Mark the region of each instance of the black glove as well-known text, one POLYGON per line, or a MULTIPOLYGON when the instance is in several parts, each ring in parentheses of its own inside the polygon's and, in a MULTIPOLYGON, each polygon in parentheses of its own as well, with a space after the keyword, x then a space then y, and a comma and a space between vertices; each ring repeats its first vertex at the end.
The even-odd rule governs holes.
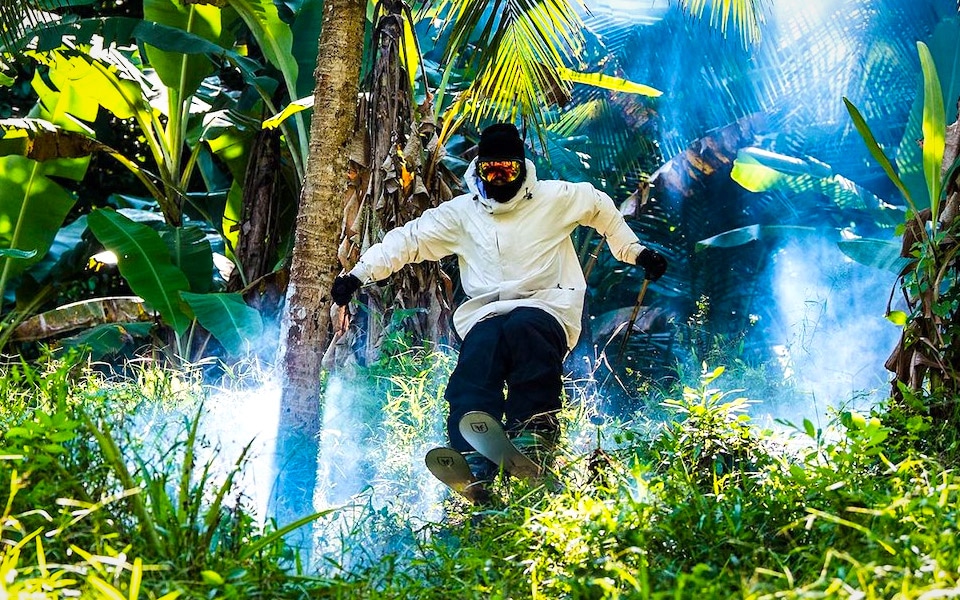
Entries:
POLYGON ((645 278, 651 281, 655 281, 661 277, 665 272, 667 268, 667 261, 662 255, 648 248, 644 248, 637 257, 636 261, 636 265, 642 267, 645 271, 645 278))
POLYGON ((349 303, 353 295, 361 286, 361 281, 355 276, 350 274, 336 276, 331 289, 331 296, 334 302, 339 306, 343 306, 349 303))

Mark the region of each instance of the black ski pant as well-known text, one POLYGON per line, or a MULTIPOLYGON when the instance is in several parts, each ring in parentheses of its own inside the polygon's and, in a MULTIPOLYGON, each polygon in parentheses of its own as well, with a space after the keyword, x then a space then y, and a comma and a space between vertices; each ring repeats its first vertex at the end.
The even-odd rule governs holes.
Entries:
POLYGON ((451 447, 462 452, 473 450, 459 432, 459 420, 469 411, 484 411, 505 422, 505 428, 510 435, 526 429, 551 434, 558 434, 559 427, 556 414, 561 409, 562 373, 563 360, 567 349, 565 332, 556 318, 539 308, 521 307, 506 314, 490 317, 479 322, 467 334, 461 345, 458 362, 448 382, 445 397, 449 404, 448 431, 451 447))

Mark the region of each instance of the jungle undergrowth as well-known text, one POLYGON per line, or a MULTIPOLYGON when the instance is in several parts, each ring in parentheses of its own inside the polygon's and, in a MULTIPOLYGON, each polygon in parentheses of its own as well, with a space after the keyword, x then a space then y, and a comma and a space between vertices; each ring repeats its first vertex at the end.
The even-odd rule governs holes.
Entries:
POLYGON ((0 474, 7 503, 0 550, 7 591, 46 590, 49 598, 111 587, 120 597, 421 598, 697 598, 917 597, 957 586, 960 552, 952 526, 960 515, 960 481, 953 475, 955 434, 909 415, 899 427, 883 405, 870 412, 837 409, 818 424, 809 418, 774 429, 756 425, 749 412, 759 401, 724 383, 731 373, 721 367, 703 369, 696 384, 682 387, 659 407, 668 418, 646 427, 607 419, 584 397, 572 398, 563 415, 566 437, 559 459, 564 487, 558 491, 511 479, 497 488, 507 501, 491 508, 472 507, 431 480, 420 465, 420 450, 442 439, 442 389, 453 355, 443 348, 407 348, 366 373, 365 441, 371 451, 370 482, 346 503, 316 518, 323 543, 318 568, 302 569, 272 522, 264 522, 236 484, 245 462, 242 456, 218 457, 237 467, 219 473, 199 457, 216 455, 217 441, 201 439, 202 404, 188 398, 205 386, 190 377, 141 365, 143 373, 128 380, 105 378, 79 360, 4 364, 1 384, 10 401, 2 407, 5 426, 0 474), (147 450, 148 436, 129 436, 124 412, 170 398, 168 406, 154 406, 157 420, 165 409, 179 413, 159 449, 147 450))

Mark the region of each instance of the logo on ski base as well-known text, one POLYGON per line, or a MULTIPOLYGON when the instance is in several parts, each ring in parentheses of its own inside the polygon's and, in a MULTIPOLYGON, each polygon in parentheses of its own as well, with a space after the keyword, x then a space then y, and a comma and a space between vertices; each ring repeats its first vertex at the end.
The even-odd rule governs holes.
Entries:
POLYGON ((469 424, 473 431, 477 433, 483 434, 488 432, 488 427, 487 423, 483 422, 473 422, 469 424))
POLYGON ((437 461, 440 466, 447 468, 451 468, 453 465, 453 459, 450 457, 438 457, 437 461))

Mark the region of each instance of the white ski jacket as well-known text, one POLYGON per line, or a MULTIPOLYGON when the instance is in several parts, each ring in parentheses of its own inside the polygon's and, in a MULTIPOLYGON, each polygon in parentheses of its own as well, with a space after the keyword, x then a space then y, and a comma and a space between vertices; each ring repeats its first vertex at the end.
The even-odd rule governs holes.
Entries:
POLYGON ((614 257, 632 265, 644 247, 627 224, 609 196, 587 183, 572 183, 555 180, 538 181, 533 161, 526 160, 526 177, 520 190, 510 201, 502 203, 486 198, 475 174, 476 160, 468 167, 465 178, 469 191, 423 213, 420 217, 386 233, 382 241, 370 247, 351 271, 363 284, 383 280, 407 264, 457 255, 462 287, 469 298, 454 313, 454 328, 464 338, 475 324, 487 317, 504 314, 518 307, 537 307, 554 316, 562 324, 570 349, 579 339, 586 284, 570 235, 578 225, 590 226, 605 237, 614 257))

